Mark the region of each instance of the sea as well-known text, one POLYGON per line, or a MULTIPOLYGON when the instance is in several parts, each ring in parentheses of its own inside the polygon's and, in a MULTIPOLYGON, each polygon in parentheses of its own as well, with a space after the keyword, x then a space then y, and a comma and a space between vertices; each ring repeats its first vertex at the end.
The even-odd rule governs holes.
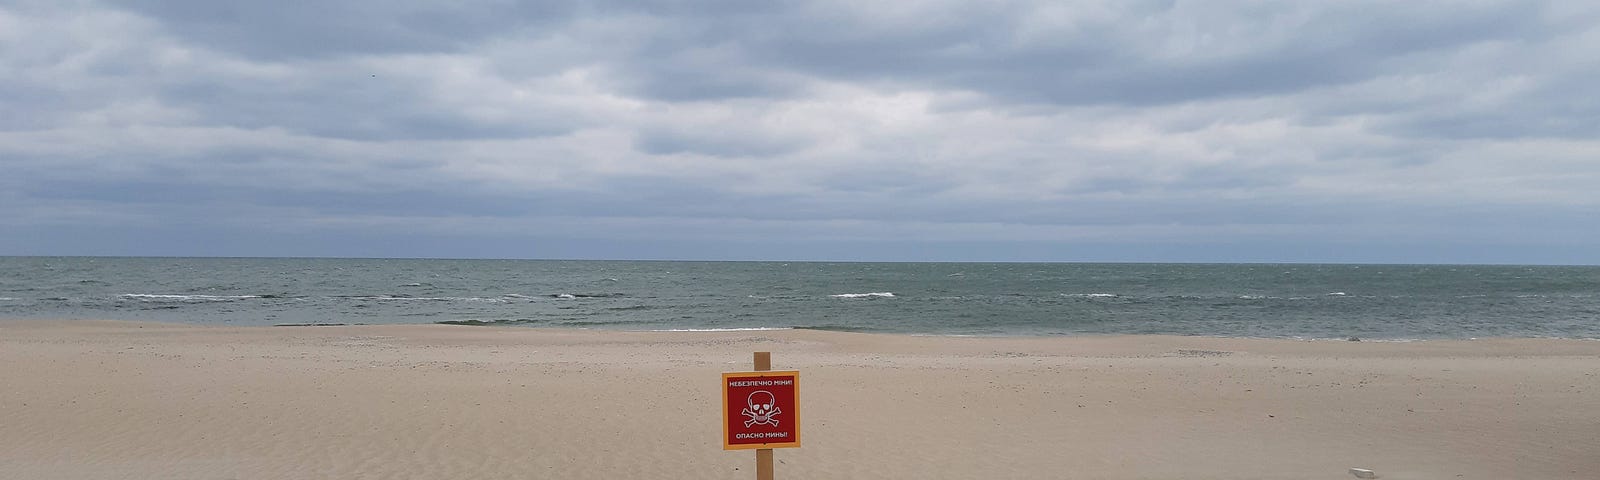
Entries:
POLYGON ((410 324, 490 325, 582 329, 665 331, 800 329, 943 336, 1039 336, 1132 334, 1391 341, 1501 337, 1600 339, 1600 266, 1570 266, 1074 263, 873 263, 262 258, 0 257, 0 319, 116 319, 209 325, 410 324))

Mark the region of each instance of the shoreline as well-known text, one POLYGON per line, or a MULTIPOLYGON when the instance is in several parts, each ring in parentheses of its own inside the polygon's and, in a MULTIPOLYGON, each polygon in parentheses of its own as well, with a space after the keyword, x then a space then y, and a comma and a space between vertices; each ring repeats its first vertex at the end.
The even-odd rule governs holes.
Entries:
POLYGON ((1542 337, 1520 336, 1448 337, 1306 337, 1300 336, 1278 337, 1172 334, 1162 333, 1056 333, 1032 334, 953 334, 869 331, 802 326, 770 327, 631 329, 582 326, 541 326, 489 323, 456 323, 452 321, 421 323, 346 323, 342 322, 320 323, 288 323, 253 325, 218 324, 176 321, 138 320, 94 318, 68 318, 0 317, 0 327, 9 324, 72 322, 228 329, 339 327, 413 327, 424 326, 562 332, 629 333, 711 333, 750 333, 795 331, 897 337, 996 339, 1082 339, 1105 338, 1168 338, 1305 342, 1396 343, 1474 342, 1497 341, 1546 340, 1565 342, 1600 342, 1600 337, 1542 337))
POLYGON ((0 478, 749 478, 750 455, 720 450, 715 386, 721 372, 749 370, 751 351, 772 351, 774 368, 803 371, 804 447, 775 452, 784 478, 1347 478, 1349 468, 1368 468, 1384 479, 1467 478, 1589 478, 1600 465, 1600 341, 1553 339, 1505 339, 1356 342, 1163 336, 1029 337, 945 337, 797 330, 713 332, 649 332, 419 324, 309 327, 244 327, 95 320, 0 320, 0 465, 0 478))

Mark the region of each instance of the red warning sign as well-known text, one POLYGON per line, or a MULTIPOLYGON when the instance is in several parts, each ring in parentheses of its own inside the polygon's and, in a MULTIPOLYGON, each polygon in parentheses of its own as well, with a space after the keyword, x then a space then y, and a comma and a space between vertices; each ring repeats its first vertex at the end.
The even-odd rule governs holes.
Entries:
POLYGON ((722 373, 724 449, 762 449, 800 447, 799 371, 755 371, 757 372, 722 373))

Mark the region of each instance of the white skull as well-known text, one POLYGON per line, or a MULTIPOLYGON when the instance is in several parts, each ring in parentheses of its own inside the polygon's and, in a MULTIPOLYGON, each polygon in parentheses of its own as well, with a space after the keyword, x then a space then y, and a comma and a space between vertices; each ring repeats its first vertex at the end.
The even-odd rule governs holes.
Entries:
POLYGON ((754 391, 747 398, 747 408, 740 413, 751 418, 744 423, 746 427, 757 424, 777 426, 780 422, 772 417, 781 413, 781 409, 777 408, 775 395, 767 391, 754 391))
POLYGON ((753 411, 759 413, 765 413, 770 412, 775 407, 776 399, 774 395, 766 391, 757 391, 750 394, 747 400, 747 406, 753 411))

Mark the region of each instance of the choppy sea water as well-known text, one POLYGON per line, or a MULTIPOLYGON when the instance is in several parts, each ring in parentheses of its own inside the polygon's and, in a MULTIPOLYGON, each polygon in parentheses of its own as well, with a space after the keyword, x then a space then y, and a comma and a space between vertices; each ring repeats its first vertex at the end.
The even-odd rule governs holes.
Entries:
POLYGON ((1600 267, 1524 266, 1233 264, 854 263, 200 258, 0 257, 0 318, 103 319, 148 320, 218 325, 446 323, 641 330, 696 330, 790 328, 941 335, 1025 335, 1160 334, 1248 337, 1402 339, 1505 337, 1600 338, 1600 267))

